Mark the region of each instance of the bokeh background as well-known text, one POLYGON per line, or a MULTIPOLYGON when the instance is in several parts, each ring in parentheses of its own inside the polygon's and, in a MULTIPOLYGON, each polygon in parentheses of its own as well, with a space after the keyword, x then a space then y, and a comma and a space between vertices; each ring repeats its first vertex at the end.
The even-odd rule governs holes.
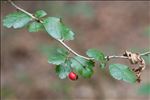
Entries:
MULTIPOLYGON (((40 48, 44 46, 45 48, 50 47, 53 45, 60 45, 54 40, 45 32, 29 33, 26 28, 16 30, 12 29, 6 29, 1 24, 1 99, 4 100, 150 100, 150 94, 148 94, 150 85, 149 75, 150 69, 150 57, 145 57, 147 65, 145 70, 142 74, 142 82, 140 83, 131 84, 116 80, 111 77, 108 70, 108 64, 106 70, 102 70, 97 66, 94 68, 95 72, 91 79, 87 79, 80 78, 76 81, 70 81, 69 79, 61 80, 58 77, 55 73, 55 66, 47 63, 47 58, 44 54, 44 51, 40 48)), ((44 9, 48 14, 48 16, 61 17, 64 23, 72 29, 76 33, 75 40, 66 43, 72 48, 80 54, 85 55, 86 50, 89 48, 97 48, 103 51, 107 55, 111 55, 115 54, 118 55, 122 54, 126 50, 142 53, 150 49, 150 1, 15 1, 16 4, 22 8, 32 13, 38 10, 44 9)), ((3 19, 5 15, 17 10, 7 2, 1 1, 1 18, 3 19)), ((113 59, 108 63, 122 63, 131 66, 127 60, 117 59, 113 59)))

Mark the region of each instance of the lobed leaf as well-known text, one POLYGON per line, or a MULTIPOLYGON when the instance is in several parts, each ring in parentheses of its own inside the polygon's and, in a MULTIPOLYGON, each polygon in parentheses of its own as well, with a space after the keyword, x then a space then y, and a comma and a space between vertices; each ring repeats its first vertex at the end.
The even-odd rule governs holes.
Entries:
POLYGON ((64 63, 66 61, 68 54, 69 54, 67 50, 63 48, 57 48, 56 50, 51 53, 49 53, 48 62, 54 64, 58 65, 64 63))
POLYGON ((40 18, 46 16, 48 14, 43 10, 39 10, 35 12, 35 17, 40 18))
POLYGON ((61 24, 61 29, 62 39, 65 40, 73 40, 74 38, 74 33, 62 23, 61 24))
POLYGON ((55 70, 60 79, 65 79, 71 71, 70 62, 66 61, 68 62, 63 63, 65 64, 57 65, 55 69, 55 70))
POLYGON ((43 23, 46 30, 49 34, 50 35, 54 38, 56 39, 69 40, 73 40, 74 38, 74 33, 61 22, 60 18, 53 17, 49 17, 43 20, 45 22, 43 23))
POLYGON ((3 21, 3 25, 8 28, 11 28, 12 27, 16 29, 17 28, 21 28, 25 26, 28 22, 32 20, 32 18, 26 14, 22 12, 15 12, 13 13, 12 13, 6 16, 3 21))
POLYGON ((41 23, 37 22, 34 22, 30 23, 28 28, 29 32, 37 32, 45 29, 44 28, 44 27, 41 23))
POLYGON ((137 77, 136 76, 132 70, 130 70, 128 66, 121 64, 111 64, 109 67, 109 69, 111 76, 118 80, 122 80, 126 82, 132 83, 136 82, 137 77))
POLYGON ((77 56, 71 59, 72 64, 71 62, 71 67, 80 75, 85 78, 90 78, 93 74, 93 70, 94 62, 90 60, 86 60, 80 57, 77 56))
POLYGON ((89 57, 93 58, 99 62, 100 63, 100 67, 103 68, 105 67, 106 63, 105 55, 99 50, 95 49, 89 49, 86 53, 89 57))
POLYGON ((93 69, 88 67, 87 65, 82 71, 82 74, 81 75, 85 78, 90 78, 93 74, 94 73, 93 69))

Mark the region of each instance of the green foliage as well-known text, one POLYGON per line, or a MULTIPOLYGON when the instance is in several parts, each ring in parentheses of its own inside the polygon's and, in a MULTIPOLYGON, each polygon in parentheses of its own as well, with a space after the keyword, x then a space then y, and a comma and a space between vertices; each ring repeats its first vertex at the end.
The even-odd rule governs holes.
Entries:
POLYGON ((94 49, 89 49, 86 53, 88 56, 93 58, 100 63, 101 68, 104 68, 106 64, 106 61, 105 56, 100 50, 94 49))
POLYGON ((58 48, 54 51, 49 53, 48 60, 48 62, 53 64, 57 65, 61 64, 65 62, 69 53, 68 52, 66 49, 62 48, 58 48))
POLYGON ((66 61, 66 62, 60 65, 57 65, 55 69, 55 70, 60 79, 65 79, 71 71, 71 66, 70 68, 71 63, 68 61, 66 61))
POLYGON ((46 30, 49 34, 50 35, 54 38, 56 39, 69 40, 73 40, 74 38, 74 33, 62 23, 60 18, 53 17, 49 17, 43 20, 45 22, 43 23, 46 30))
MULTIPOLYGON (((104 68, 106 64, 107 60, 105 57, 105 55, 100 50, 94 49, 89 49, 86 53, 89 57, 93 58, 92 60, 88 60, 80 57, 78 56, 73 57, 69 55, 69 53, 66 49, 62 48, 54 47, 52 47, 48 49, 49 50, 44 49, 45 54, 47 54, 48 58, 48 62, 57 66, 55 70, 58 76, 62 79, 66 78, 71 71, 74 70, 79 75, 85 78, 90 78, 93 74, 94 73, 93 68, 95 64, 93 61, 94 60, 98 61, 100 64, 101 68, 104 68)), ((68 27, 64 25, 60 18, 52 17, 42 18, 44 17, 48 14, 46 12, 42 10, 37 10, 34 15, 37 19, 29 24, 28 24, 32 19, 31 17, 26 14, 22 12, 15 12, 10 14, 5 17, 3 21, 3 25, 8 28, 10 28, 12 27, 16 29, 17 28, 21 28, 25 26, 26 25, 28 25, 28 28, 29 32, 37 32, 42 30, 46 30, 50 36, 56 39, 57 40, 73 40, 75 35, 68 27)), ((113 77, 118 80, 122 80, 126 82, 132 83, 136 82, 137 77, 136 76, 133 71, 130 70, 128 66, 120 64, 113 64, 109 66, 110 73, 112 76, 113 77)), ((143 91, 147 91, 146 88, 148 87, 144 87, 139 90, 143 91)), ((149 94, 149 89, 148 92, 149 94)))
POLYGON ((39 10, 35 12, 35 17, 40 18, 46 16, 48 14, 46 12, 42 10, 39 10))
POLYGON ((145 83, 147 84, 143 84, 138 90, 138 93, 144 95, 149 95, 150 93, 150 83, 145 83))
POLYGON ((82 70, 82 74, 81 75, 85 78, 90 78, 93 74, 94 73, 93 69, 88 66, 86 67, 82 70))
POLYGON ((90 78, 93 74, 93 72, 94 62, 90 60, 86 60, 80 57, 76 56, 77 57, 73 57, 71 60, 72 63, 71 66, 78 74, 85 78, 90 78))
POLYGON ((118 80, 122 80, 126 82, 132 83, 136 82, 136 78, 137 80, 136 76, 133 71, 130 70, 128 66, 121 64, 111 64, 109 67, 109 69, 111 76, 118 80))
POLYGON ((73 40, 74 38, 74 34, 76 33, 74 33, 62 23, 61 24, 61 31, 62 39, 65 40, 73 40))
POLYGON ((30 23, 28 28, 29 32, 37 32, 45 29, 44 28, 44 27, 41 23, 37 22, 34 22, 30 23))
POLYGON ((28 22, 32 20, 31 17, 26 14, 22 12, 16 12, 12 13, 6 16, 3 21, 3 25, 8 28, 12 28, 11 27, 15 28, 15 29, 24 27, 28 22))

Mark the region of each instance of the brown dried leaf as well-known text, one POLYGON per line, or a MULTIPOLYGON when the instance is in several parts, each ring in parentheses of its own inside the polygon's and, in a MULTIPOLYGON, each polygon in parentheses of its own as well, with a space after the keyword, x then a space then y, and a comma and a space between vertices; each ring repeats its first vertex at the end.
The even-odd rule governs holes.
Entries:
POLYGON ((136 73, 137 78, 137 82, 140 82, 141 80, 141 73, 145 68, 146 64, 145 66, 145 62, 144 59, 139 55, 141 54, 135 53, 130 52, 128 51, 124 51, 126 52, 122 55, 125 56, 129 59, 129 60, 131 64, 137 64, 138 66, 138 68, 131 69, 136 73))

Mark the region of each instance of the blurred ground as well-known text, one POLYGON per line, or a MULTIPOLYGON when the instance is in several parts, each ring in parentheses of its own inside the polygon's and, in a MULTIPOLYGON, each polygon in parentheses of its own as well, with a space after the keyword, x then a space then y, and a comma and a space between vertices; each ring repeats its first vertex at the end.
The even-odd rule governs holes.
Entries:
MULTIPOLYGON (((44 32, 34 33, 29 33, 26 28, 17 30, 11 29, 7 29, 1 26, 1 96, 2 100, 150 100, 150 96, 144 95, 138 93, 138 88, 144 84, 150 82, 149 77, 150 65, 147 63, 146 69, 142 75, 142 84, 130 84, 115 80, 109 75, 108 70, 104 71, 100 70, 98 66, 94 68, 95 73, 91 79, 83 79, 81 78, 77 81, 73 82, 67 79, 61 80, 57 77, 54 70, 54 66, 47 63, 47 58, 43 55, 39 49, 40 46, 47 44, 47 45, 54 44, 58 45, 59 44, 44 32)), ((150 29, 150 1, 114 1, 116 2, 110 1, 67 1, 16 1, 16 4, 26 10, 32 13, 40 9, 46 10, 49 16, 54 16, 61 17, 66 25, 70 27, 76 34, 75 40, 67 43, 69 45, 75 50, 79 53, 85 55, 85 51, 89 48, 98 48, 105 52, 108 55, 116 54, 117 55, 121 54, 125 49, 130 50, 138 52, 144 52, 150 48, 150 30, 148 34, 148 30, 150 29)), ((2 18, 9 13, 16 10, 10 4, 3 2, 1 4, 1 16, 2 18)), ((108 63, 115 63, 115 62, 128 64, 128 61, 120 60, 113 60, 108 63)))

